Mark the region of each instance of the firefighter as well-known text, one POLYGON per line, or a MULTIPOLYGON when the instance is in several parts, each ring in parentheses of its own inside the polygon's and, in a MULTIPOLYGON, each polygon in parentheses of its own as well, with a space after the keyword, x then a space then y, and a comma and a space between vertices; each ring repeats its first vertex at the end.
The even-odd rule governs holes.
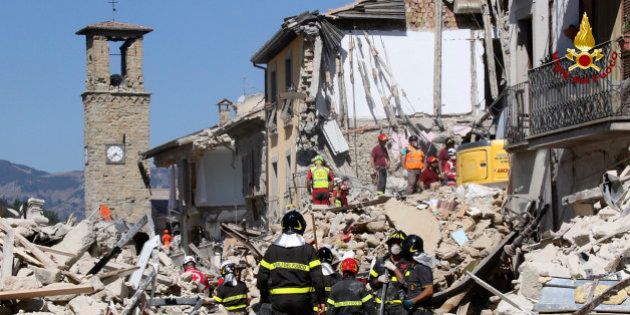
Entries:
POLYGON ((373 262, 369 277, 370 286, 375 290, 375 301, 378 307, 383 302, 385 314, 399 315, 404 312, 402 305, 402 296, 404 293, 402 283, 404 278, 404 274, 410 266, 409 262, 403 257, 402 248, 402 244, 406 237, 406 235, 403 231, 399 230, 392 233, 386 242, 389 252, 386 256, 378 258, 373 262), (387 287, 384 302, 382 300, 384 287, 387 287))
POLYGON ((196 268, 196 259, 192 256, 186 256, 183 261, 184 274, 189 273, 191 274, 191 282, 196 282, 197 286, 200 291, 205 291, 209 289, 210 285, 208 279, 206 275, 196 268))
POLYGON ((213 297, 216 302, 221 304, 227 310, 229 314, 247 314, 248 296, 248 290, 246 285, 237 278, 235 271, 235 263, 227 261, 221 265, 221 275, 224 280, 222 284, 217 288, 213 297))
MULTIPOLYGON (((334 255, 330 249, 326 246, 322 246, 317 252, 317 255, 320 260, 322 266, 323 282, 324 282, 325 296, 327 298, 331 291, 332 286, 336 283, 341 280, 341 276, 335 269, 332 265, 335 259, 334 255)), ((313 310, 318 311, 317 306, 313 310)))
POLYGON ((382 133, 377 136, 378 143, 372 150, 371 154, 372 178, 376 178, 377 191, 377 195, 383 195, 385 192, 387 180, 387 176, 388 170, 390 163, 389 154, 387 150, 386 145, 389 139, 387 135, 382 133))
POLYGON ((171 243, 172 239, 172 237, 169 233, 169 231, 168 229, 164 229, 163 232, 163 234, 161 238, 164 250, 170 250, 171 243))
POLYGON ((331 183, 334 179, 333 172, 329 168, 324 165, 325 161, 321 155, 317 155, 312 160, 313 164, 310 168, 307 174, 307 183, 306 183, 308 191, 312 193, 312 200, 313 204, 324 205, 328 205, 330 193, 331 183))
POLYGON ((337 177, 335 179, 335 183, 333 191, 331 198, 331 204, 334 204, 335 207, 340 207, 344 206, 344 207, 348 206, 348 197, 350 188, 349 187, 347 178, 342 179, 337 177))
POLYGON ((348 314, 374 314, 373 296, 367 290, 364 284, 354 278, 358 272, 359 268, 357 261, 353 258, 345 258, 341 264, 342 280, 333 285, 331 292, 327 300, 327 315, 348 314))
POLYGON ((324 309, 325 294, 321 263, 314 248, 309 244, 307 244, 302 236, 306 228, 306 222, 301 214, 296 209, 286 213, 282 220, 282 234, 267 250, 260 264, 259 272, 257 276, 257 285, 261 295, 261 303, 266 304, 270 303, 273 314, 313 314, 313 304, 317 304, 319 311, 324 309), (315 293, 315 301, 311 301, 313 289, 315 293))
POLYGON ((403 308, 407 311, 406 315, 427 315, 432 314, 431 308, 431 298, 433 294, 433 277, 432 272, 433 262, 433 258, 424 253, 423 246, 423 239, 416 235, 408 235, 402 245, 404 256, 411 264, 408 270, 405 274, 404 282, 406 289, 405 298, 403 302, 403 308))

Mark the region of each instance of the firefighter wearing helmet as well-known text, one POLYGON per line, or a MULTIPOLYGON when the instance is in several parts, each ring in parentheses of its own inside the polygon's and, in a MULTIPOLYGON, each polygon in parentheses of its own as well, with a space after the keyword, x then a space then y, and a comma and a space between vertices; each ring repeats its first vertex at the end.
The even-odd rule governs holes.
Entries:
POLYGON ((403 305, 408 314, 419 315, 425 315, 432 314, 431 308, 431 298, 433 294, 433 281, 432 268, 434 264, 434 259, 426 254, 423 249, 423 239, 416 235, 408 235, 405 239, 402 245, 403 255, 411 264, 408 270, 405 274, 404 282, 406 289, 403 305))
POLYGON ((387 171, 390 164, 390 160, 388 152, 386 145, 389 139, 387 135, 383 133, 378 135, 378 144, 372 149, 371 156, 371 164, 373 172, 372 177, 376 179, 377 193, 378 195, 382 195, 385 193, 387 178, 387 171))
POLYGON ((374 314, 373 296, 367 290, 364 284, 355 278, 359 268, 358 262, 353 258, 346 258, 341 263, 342 280, 333 285, 331 292, 326 302, 328 310, 327 314, 374 314))
POLYGON ((325 160, 321 155, 317 155, 312 160, 312 165, 308 170, 306 183, 307 189, 312 195, 312 200, 313 204, 324 205, 329 205, 330 193, 332 186, 332 182, 334 179, 334 174, 329 168, 325 166, 325 160))
POLYGON ((236 265, 232 262, 226 261, 221 264, 221 275, 224 280, 222 284, 218 286, 213 297, 215 301, 223 306, 227 310, 229 314, 246 314, 248 302, 248 291, 247 286, 243 282, 239 280, 236 274, 236 265))
POLYGON ((261 262, 257 278, 257 286, 260 291, 262 304, 271 304, 272 314, 313 314, 313 304, 318 305, 318 309, 323 311, 324 307, 325 295, 321 263, 314 248, 309 244, 307 244, 302 236, 306 228, 306 222, 301 214, 296 209, 286 213, 282 219, 282 234, 267 250, 261 262), (315 302, 312 293, 314 289, 315 302))
POLYGON ((403 281, 405 273, 411 264, 404 257, 402 250, 402 244, 407 235, 401 230, 396 230, 387 238, 388 253, 383 257, 376 258, 373 262, 370 270, 369 281, 370 285, 375 291, 375 301, 377 305, 383 304, 384 308, 385 314, 400 314, 404 313, 401 296, 404 292, 403 281))

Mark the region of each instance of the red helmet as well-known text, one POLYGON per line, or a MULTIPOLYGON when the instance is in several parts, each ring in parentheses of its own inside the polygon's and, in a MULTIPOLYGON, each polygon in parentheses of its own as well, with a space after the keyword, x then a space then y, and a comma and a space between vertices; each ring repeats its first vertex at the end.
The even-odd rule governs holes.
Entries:
POLYGON ((380 133, 378 136, 378 140, 381 141, 386 141, 388 140, 388 136, 384 133, 380 133))
POLYGON ((438 160, 435 156, 429 156, 427 160, 427 161, 429 164, 435 162, 439 161, 438 160))
POLYGON ((341 265, 341 269, 342 273, 348 271, 353 273, 354 274, 358 273, 359 268, 358 264, 356 260, 352 258, 347 258, 342 261, 341 265))

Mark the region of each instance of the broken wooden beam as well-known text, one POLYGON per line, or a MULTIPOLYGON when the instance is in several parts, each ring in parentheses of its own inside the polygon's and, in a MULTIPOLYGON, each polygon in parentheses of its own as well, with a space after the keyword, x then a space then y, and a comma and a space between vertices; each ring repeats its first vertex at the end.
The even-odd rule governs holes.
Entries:
POLYGON ((262 235, 262 232, 254 230, 248 229, 250 230, 246 229, 245 228, 235 224, 231 223, 222 223, 222 225, 224 224, 235 231, 236 231, 244 235, 251 237, 258 237, 262 235))
POLYGON ((617 292, 626 288, 630 283, 630 277, 620 281, 616 284, 612 286, 607 289, 600 295, 596 297, 591 301, 583 306, 575 312, 574 311, 573 315, 584 315, 588 314, 612 295, 616 294, 617 292))
POLYGON ((195 254, 199 257, 202 263, 203 264, 208 268, 212 268, 213 266, 211 262, 207 258, 193 243, 189 243, 188 246, 193 252, 195 254))
POLYGON ((203 305, 209 305, 214 303, 211 299, 201 299, 200 297, 188 298, 183 297, 181 298, 156 298, 151 302, 150 306, 166 306, 189 305, 196 305, 200 300, 203 301, 203 305))
POLYGON ((570 195, 564 196, 562 199, 562 205, 565 206, 572 205, 578 203, 594 203, 604 198, 601 189, 598 187, 590 189, 583 190, 570 195))
POLYGON ((99 279, 104 279, 112 277, 124 277, 131 274, 135 271, 139 269, 141 267, 135 266, 133 267, 116 270, 111 271, 98 274, 99 279))
MULTIPOLYGON (((19 233, 15 233, 15 237, 16 241, 41 262, 45 267, 58 268, 58 265, 49 257, 36 246, 21 235, 19 233)), ((0 222, 0 228, 7 233, 14 230, 3 218, 0 222)))
MULTIPOLYGON (((381 204, 387 202, 391 197, 382 196, 378 198, 364 202, 362 202, 353 204, 349 204, 348 206, 335 207, 331 208, 328 208, 324 210, 326 211, 335 212, 341 212, 351 210, 355 210, 362 209, 368 206, 371 206, 381 204)), ((313 206, 313 210, 323 210, 325 209, 321 209, 314 207, 313 206)))
POLYGON ((139 286, 137 291, 134 294, 125 308, 122 312, 122 315, 130 315, 136 308, 140 302, 140 298, 144 293, 149 284, 153 282, 153 278, 157 276, 157 270, 153 270, 149 277, 145 278, 139 286))
POLYGON ((0 292, 0 300, 15 300, 30 299, 39 297, 56 296, 62 295, 83 294, 88 294, 94 292, 94 286, 87 284, 85 285, 74 285, 66 287, 43 288, 26 290, 6 291, 0 292))
POLYGON ((226 226, 222 225, 221 227, 222 231, 238 240, 246 247, 250 250, 257 260, 258 260, 262 259, 263 255, 258 249, 249 242, 248 238, 226 226))
POLYGON ((115 245, 111 252, 100 259, 93 267, 88 273, 88 275, 96 274, 114 257, 118 255, 122 251, 122 247, 128 243, 132 239, 134 235, 138 233, 141 228, 149 221, 146 214, 123 235, 115 245))
POLYGON ((41 250, 41 251, 68 257, 73 257, 76 255, 74 254, 59 250, 49 247, 36 244, 34 245, 41 250))
MULTIPOLYGON (((14 255, 23 260, 29 264, 39 267, 44 267, 44 265, 38 260, 19 248, 14 247, 14 255)), ((1 237, 0 240, 0 246, 4 246, 4 241, 1 237)))

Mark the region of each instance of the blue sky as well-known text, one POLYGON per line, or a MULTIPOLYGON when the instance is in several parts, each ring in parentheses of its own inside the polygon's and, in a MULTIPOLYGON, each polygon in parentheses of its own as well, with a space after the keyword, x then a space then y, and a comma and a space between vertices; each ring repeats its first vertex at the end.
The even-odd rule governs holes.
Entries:
MULTIPOLYGON (((149 26, 155 29, 145 39, 144 50, 145 88, 152 93, 151 110, 151 146, 156 145, 216 123, 217 119, 216 101, 224 97, 235 100, 245 91, 250 93, 264 89, 262 71, 253 67, 248 59, 262 44, 277 31, 284 17, 310 10, 324 11, 348 3, 353 0, 234 0, 227 1, 201 0, 168 1, 156 0, 120 0, 116 20, 149 26)), ((85 68, 85 48, 84 37, 73 34, 85 25, 112 19, 111 5, 106 0, 70 0, 58 1, 21 0, 0 2, 0 38, 4 39, 0 53, 0 158, 51 172, 83 169, 83 110, 80 95, 84 90, 85 68)))

